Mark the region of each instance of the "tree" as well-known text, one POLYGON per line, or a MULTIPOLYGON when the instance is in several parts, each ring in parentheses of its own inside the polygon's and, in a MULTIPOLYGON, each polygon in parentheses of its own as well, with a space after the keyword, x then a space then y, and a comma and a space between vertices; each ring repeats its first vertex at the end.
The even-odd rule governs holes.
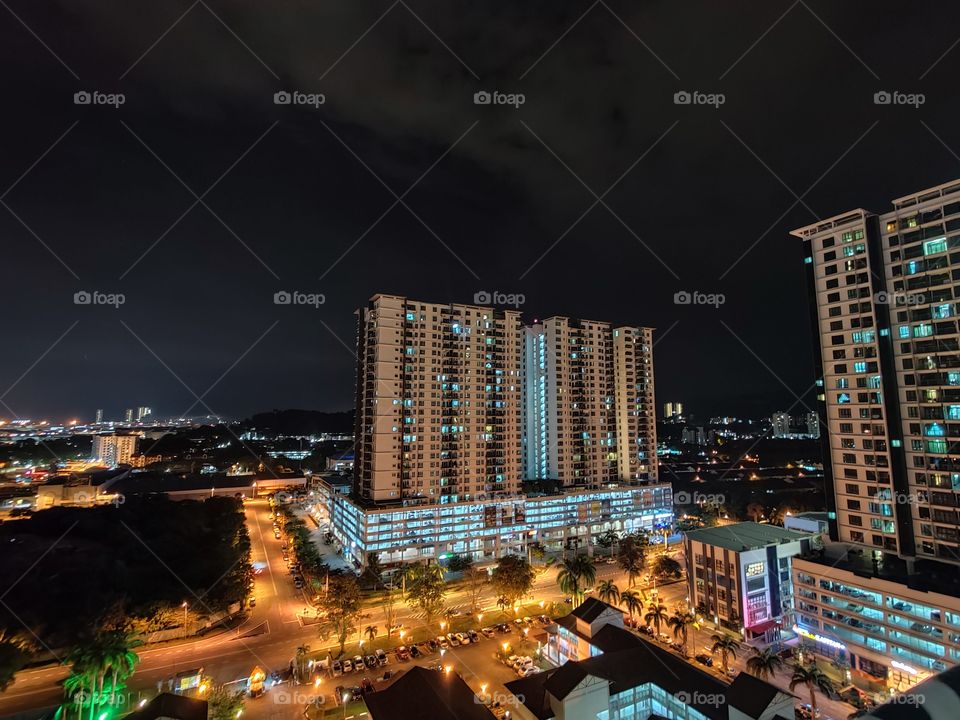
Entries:
POLYGON ((443 609, 446 592, 446 587, 443 568, 438 565, 428 565, 418 564, 410 567, 406 583, 406 602, 410 607, 419 609, 424 612, 427 626, 431 624, 434 616, 443 609))
POLYGON ((810 694, 810 702, 813 719, 818 716, 816 695, 815 691, 819 689, 828 698, 835 690, 833 682, 827 675, 823 673, 815 663, 811 663, 808 667, 796 663, 793 667, 793 673, 789 683, 789 688, 791 692, 799 685, 805 686, 810 694))
POLYGON ((222 685, 213 685, 206 696, 208 707, 208 720, 234 720, 241 715, 244 707, 244 694, 242 690, 238 691, 230 690, 222 685))
POLYGON ((668 620, 668 626, 672 628, 674 637, 682 640, 682 650, 685 657, 687 654, 687 647, 689 630, 690 626, 696 628, 698 624, 694 615, 688 611, 683 611, 671 616, 668 620))
POLYGON ((645 546, 635 535, 629 535, 621 539, 618 556, 618 566, 628 574, 628 586, 633 587, 636 583, 636 578, 642 574, 645 564, 645 546))
POLYGON ((301 682, 308 677, 309 661, 308 657, 310 650, 310 645, 301 645, 296 648, 295 663, 296 676, 297 682, 301 682))
POLYGON ((490 578, 489 574, 483 569, 472 567, 465 574, 465 584, 470 597, 471 609, 473 613, 478 613, 482 606, 480 600, 490 578))
POLYGON ((631 619, 633 618, 634 614, 642 612, 643 606, 643 602, 637 593, 631 590, 625 590, 620 595, 619 603, 626 608, 631 619))
POLYGON ((368 552, 366 556, 366 567, 361 577, 375 589, 381 584, 381 574, 383 570, 382 564, 379 557, 379 553, 373 552, 368 552))
POLYGON ((680 563, 667 555, 660 555, 655 559, 653 569, 656 574, 662 577, 670 577, 679 578, 682 574, 682 569, 680 563))
POLYGON ((450 572, 460 572, 469 570, 473 565, 473 560, 469 555, 453 554, 447 560, 447 567, 450 572))
POLYGON ((388 641, 391 637, 396 622, 397 612, 394 594, 392 589, 385 589, 382 598, 381 606, 383 611, 384 619, 387 631, 387 635, 388 641))
POLYGON ((616 605, 620 603, 621 594, 617 585, 611 580, 605 580, 600 582, 597 591, 599 599, 609 604, 616 605))
POLYGON ((608 530, 597 537, 596 544, 603 549, 610 549, 610 556, 613 557, 613 547, 616 543, 618 539, 618 536, 616 532, 612 530, 608 530))
POLYGON ((769 648, 761 650, 755 650, 755 654, 746 660, 746 669, 752 674, 762 679, 769 681, 783 666, 783 662, 779 656, 769 648))
POLYGON ((644 620, 647 625, 653 624, 658 635, 661 631, 661 626, 666 624, 669 620, 669 615, 666 606, 659 604, 648 606, 648 612, 644 615, 644 620))
POLYGON ((491 574, 491 583, 500 596, 504 597, 510 604, 515 604, 522 598, 528 594, 532 588, 536 573, 524 557, 519 555, 506 555, 501 558, 491 574))
POLYGON ((596 578, 596 568, 592 560, 585 555, 580 554, 569 560, 565 560, 560 564, 557 578, 557 582, 560 589, 571 596, 575 605, 582 601, 584 594, 584 589, 593 583, 596 578))
POLYGON ((133 675, 136 666, 139 662, 139 657, 132 649, 141 644, 141 641, 134 639, 131 633, 122 627, 102 632, 101 641, 103 645, 105 666, 103 671, 111 673, 110 705, 116 705, 120 702, 118 692, 122 687, 121 683, 133 675))
POLYGON ((711 647, 711 652, 715 653, 719 652, 721 657, 722 669, 725 675, 728 671, 728 658, 732 656, 735 660, 737 656, 737 652, 740 648, 740 644, 731 636, 724 634, 715 634, 711 636, 713 643, 711 647))
POLYGON ((532 542, 528 544, 528 552, 530 557, 534 560, 544 560, 546 556, 546 548, 542 543, 536 542, 532 542))
POLYGON ((0 692, 5 691, 13 680, 16 673, 23 667, 30 658, 30 654, 26 646, 16 641, 4 640, 0 642, 0 692))
POLYGON ((360 593, 356 578, 351 575, 331 576, 329 592, 321 599, 320 610, 326 614, 324 621, 320 626, 321 636, 333 634, 337 639, 340 646, 340 655, 343 654, 348 635, 353 630, 360 615, 361 606, 360 593))
POLYGON ((375 640, 379 632, 378 626, 374 625, 368 625, 364 630, 364 634, 371 643, 375 640))

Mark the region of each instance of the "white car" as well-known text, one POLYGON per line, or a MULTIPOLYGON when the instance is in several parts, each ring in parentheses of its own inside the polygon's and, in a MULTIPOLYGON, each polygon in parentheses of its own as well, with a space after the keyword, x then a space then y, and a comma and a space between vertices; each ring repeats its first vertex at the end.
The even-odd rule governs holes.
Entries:
POLYGON ((539 668, 533 665, 529 665, 521 668, 517 671, 520 678, 524 678, 528 677, 532 675, 541 672, 539 668))

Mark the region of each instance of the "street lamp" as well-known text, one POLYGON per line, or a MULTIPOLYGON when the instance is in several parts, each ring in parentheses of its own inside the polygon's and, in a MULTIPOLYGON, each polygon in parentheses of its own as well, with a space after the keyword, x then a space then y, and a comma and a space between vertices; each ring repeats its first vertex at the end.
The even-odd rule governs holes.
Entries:
POLYGON ((187 636, 187 621, 188 623, 187 616, 188 604, 185 600, 181 606, 184 611, 184 640, 187 636))
POLYGON ((446 627, 446 622, 441 620, 440 625, 441 632, 443 632, 446 627))
POLYGON ((346 716, 346 711, 347 703, 350 697, 351 696, 345 693, 343 696, 343 716, 344 720, 345 720, 346 716))

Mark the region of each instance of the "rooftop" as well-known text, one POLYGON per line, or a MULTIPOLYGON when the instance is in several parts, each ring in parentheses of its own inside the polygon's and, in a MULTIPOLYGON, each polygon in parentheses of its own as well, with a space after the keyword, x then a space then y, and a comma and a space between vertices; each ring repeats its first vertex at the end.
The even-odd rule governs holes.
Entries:
POLYGON ((919 591, 937 593, 954 597, 960 597, 960 576, 956 565, 931 559, 915 559, 912 573, 907 562, 891 554, 886 554, 878 561, 873 561, 870 551, 850 544, 831 542, 822 550, 801 555, 802 559, 832 568, 847 571, 866 579, 874 578, 900 584, 919 591))
POLYGON ((494 720, 494 715, 483 705, 476 702, 474 693, 458 674, 446 673, 421 667, 413 667, 404 673, 388 687, 375 693, 367 695, 365 699, 372 720, 494 720))
POLYGON ((611 696, 648 683, 656 685, 669 694, 690 693, 694 699, 703 696, 704 704, 695 702, 690 705, 713 720, 728 720, 728 703, 758 718, 781 690, 743 672, 729 685, 683 660, 680 656, 626 630, 612 625, 606 625, 595 637, 595 643, 604 653, 581 661, 570 661, 556 669, 507 683, 505 688, 518 697, 523 696, 525 706, 541 720, 547 720, 554 716, 546 693, 562 700, 588 675, 609 680, 611 696), (711 701, 717 696, 725 699, 720 706, 711 701))
POLYGON ((724 526, 720 526, 689 531, 684 534, 691 540, 737 552, 762 548, 767 546, 797 541, 811 538, 810 534, 786 529, 775 525, 763 524, 752 522, 744 522, 724 526))

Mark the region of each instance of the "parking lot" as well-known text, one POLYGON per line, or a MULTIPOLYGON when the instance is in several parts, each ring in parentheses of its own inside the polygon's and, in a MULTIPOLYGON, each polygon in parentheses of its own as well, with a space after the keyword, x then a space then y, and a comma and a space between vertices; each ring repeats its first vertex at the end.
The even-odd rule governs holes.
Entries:
MULTIPOLYGON (((509 656, 528 656, 532 660, 526 667, 534 666, 527 673, 539 671, 547 663, 537 660, 538 642, 531 637, 542 631, 544 623, 532 618, 526 624, 504 623, 497 629, 491 627, 485 632, 473 630, 474 639, 466 643, 455 644, 445 637, 445 647, 435 638, 430 642, 399 646, 391 650, 379 649, 356 660, 357 656, 347 653, 340 661, 324 661, 316 665, 326 706, 342 703, 344 697, 350 698, 349 703, 361 700, 364 695, 382 688, 406 670, 414 666, 431 668, 441 672, 457 673, 476 693, 485 695, 495 702, 505 703, 509 700, 503 684, 519 677, 518 672, 503 662, 502 658, 509 656)), ((469 632, 459 633, 470 639, 469 632)))

